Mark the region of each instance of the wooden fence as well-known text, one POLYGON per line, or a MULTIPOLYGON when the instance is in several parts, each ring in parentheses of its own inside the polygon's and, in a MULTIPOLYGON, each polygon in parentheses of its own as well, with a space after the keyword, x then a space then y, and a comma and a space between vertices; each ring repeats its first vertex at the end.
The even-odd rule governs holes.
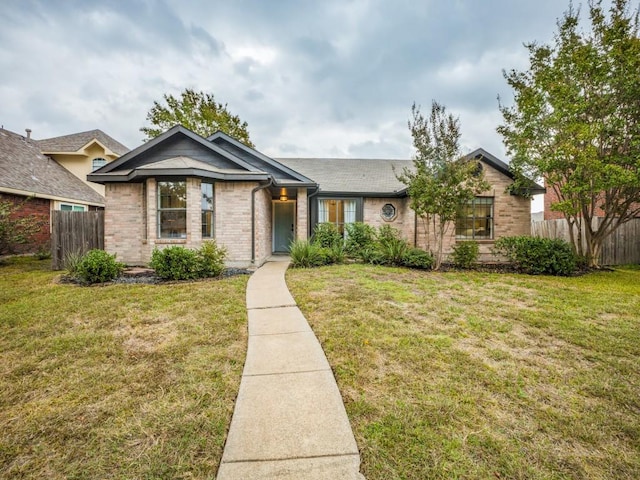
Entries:
POLYGON ((92 249, 104 249, 104 211, 75 212, 71 211, 52 211, 52 220, 51 247, 53 269, 63 269, 68 255, 73 254, 82 254, 92 249))
MULTIPOLYGON (((640 218, 636 218, 624 224, 604 240, 600 259, 600 265, 640 264, 640 218)), ((531 235, 547 238, 558 238, 569 241, 569 229, 567 221, 563 219, 532 222, 531 235)), ((599 218, 593 220, 599 222, 599 218)))

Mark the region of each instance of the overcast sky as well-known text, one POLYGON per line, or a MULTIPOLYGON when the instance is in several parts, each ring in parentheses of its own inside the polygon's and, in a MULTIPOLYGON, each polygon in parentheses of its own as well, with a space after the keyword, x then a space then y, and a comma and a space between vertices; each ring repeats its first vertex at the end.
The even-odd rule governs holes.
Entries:
POLYGON ((311 1, 121 0, 2 0, 0 15, 0 125, 19 133, 30 127, 36 139, 99 128, 133 149, 140 144, 147 111, 166 93, 177 95, 186 87, 209 92, 249 124, 250 135, 257 148, 270 156, 411 158, 412 152, 407 123, 414 100, 427 113, 433 98, 461 118, 464 150, 468 151, 481 147, 506 160, 505 150, 495 130, 501 119, 498 109, 497 95, 510 104, 512 94, 502 76, 502 69, 525 69, 528 64, 524 42, 551 40, 558 19, 568 7, 568 0, 319 0, 311 1))

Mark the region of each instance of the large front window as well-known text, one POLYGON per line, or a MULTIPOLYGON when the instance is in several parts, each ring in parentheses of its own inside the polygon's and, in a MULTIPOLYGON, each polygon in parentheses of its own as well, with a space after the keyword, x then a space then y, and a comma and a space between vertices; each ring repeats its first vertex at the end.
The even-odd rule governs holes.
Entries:
POLYGON ((175 182, 158 182, 158 234, 159 238, 186 238, 186 204, 187 194, 185 181, 179 181, 175 182))
POLYGON ((214 185, 211 183, 202 182, 201 187, 201 200, 202 222, 202 238, 213 238, 214 234, 214 185))
POLYGON ((356 200, 322 199, 319 202, 318 222, 323 223, 327 222, 335 224, 340 233, 344 234, 344 225, 350 223, 356 222, 356 200))
POLYGON ((485 240, 493 238, 493 202, 495 200, 491 197, 477 197, 472 200, 462 205, 459 209, 456 221, 456 238, 460 239, 485 240))

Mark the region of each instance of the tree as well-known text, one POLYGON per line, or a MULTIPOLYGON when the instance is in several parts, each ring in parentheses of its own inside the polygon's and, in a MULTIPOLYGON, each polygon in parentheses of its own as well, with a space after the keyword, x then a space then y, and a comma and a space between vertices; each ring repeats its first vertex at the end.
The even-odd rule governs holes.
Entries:
POLYGON ((431 251, 434 257, 434 269, 438 269, 442 263, 444 238, 448 230, 455 220, 460 206, 489 188, 482 171, 478 172, 475 160, 465 159, 461 153, 459 142, 461 136, 459 119, 447 113, 445 107, 433 100, 429 119, 425 119, 420 110, 414 103, 412 107, 412 118, 408 124, 416 151, 413 162, 413 169, 405 168, 396 178, 406 185, 411 207, 424 222, 427 250, 431 251), (432 235, 434 242, 432 249, 432 235))
POLYGON ((175 125, 180 124, 205 138, 219 130, 229 135, 250 147, 254 146, 249 137, 248 124, 229 111, 226 104, 217 103, 213 95, 203 92, 197 92, 191 89, 185 89, 178 98, 167 94, 163 95, 165 106, 156 101, 145 119, 153 125, 149 127, 143 127, 139 130, 146 135, 145 141, 154 138, 175 125))
POLYGON ((33 215, 21 217, 18 214, 20 209, 28 199, 18 203, 4 200, 0 200, 0 255, 15 253, 17 246, 28 243, 35 234, 38 233, 44 224, 42 216, 33 215))
POLYGON ((607 18, 599 0, 589 2, 590 31, 586 34, 579 30, 580 12, 571 6, 558 23, 558 31, 551 45, 527 44, 530 64, 529 70, 503 72, 505 78, 514 91, 514 106, 499 105, 505 122, 498 129, 512 158, 511 166, 519 179, 544 178, 548 187, 556 193, 558 200, 550 208, 563 213, 569 224, 574 252, 584 257, 590 266, 597 266, 603 241, 622 224, 640 214, 640 40, 638 36, 638 11, 629 14, 629 0, 614 0, 607 18))

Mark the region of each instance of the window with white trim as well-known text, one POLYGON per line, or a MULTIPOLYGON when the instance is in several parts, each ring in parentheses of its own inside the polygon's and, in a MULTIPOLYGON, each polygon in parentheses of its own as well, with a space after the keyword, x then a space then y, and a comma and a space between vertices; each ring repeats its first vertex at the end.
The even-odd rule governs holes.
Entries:
POLYGON ((59 208, 60 211, 78 211, 82 212, 87 211, 87 206, 83 205, 72 204, 64 203, 60 203, 59 208))
POLYGON ((92 161, 92 171, 95 171, 100 168, 106 165, 108 161, 104 158, 94 158, 92 161))
POLYGON ((318 202, 318 223, 333 223, 341 234, 344 234, 345 229, 344 228, 345 224, 356 222, 356 200, 336 199, 320 199, 318 202))
POLYGON ((487 240, 493 239, 493 215, 494 197, 477 197, 459 207, 456 222, 456 239, 487 240))
POLYGON ((157 212, 158 234, 158 238, 186 238, 187 231, 186 226, 186 212, 187 196, 186 181, 161 182, 158 182, 158 208, 157 212))

